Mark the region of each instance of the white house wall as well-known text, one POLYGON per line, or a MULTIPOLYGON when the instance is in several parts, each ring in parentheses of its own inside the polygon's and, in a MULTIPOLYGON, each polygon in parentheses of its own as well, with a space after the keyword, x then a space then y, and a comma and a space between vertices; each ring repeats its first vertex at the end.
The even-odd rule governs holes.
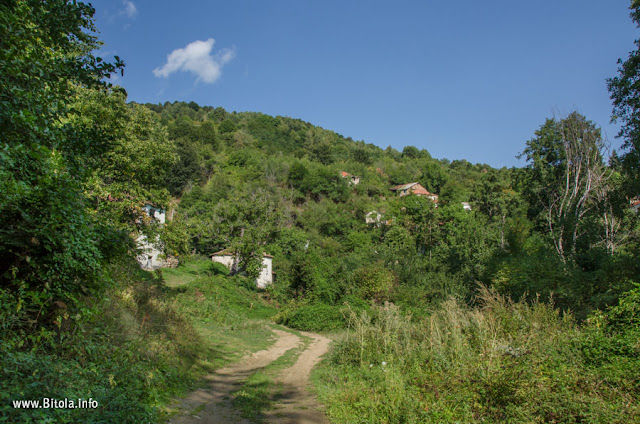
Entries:
POLYGON ((231 272, 235 272, 237 271, 238 263, 238 258, 234 256, 228 255, 214 255, 216 256, 212 256, 212 261, 215 262, 220 263, 227 267, 231 272))
POLYGON ((153 218, 158 222, 161 224, 165 224, 166 215, 165 210, 154 207, 152 205, 146 204, 143 209, 144 209, 147 215, 153 218))
POLYGON ((138 255, 137 259, 143 269, 148 270, 155 270, 164 267, 165 261, 160 258, 162 251, 156 247, 160 241, 158 236, 155 243, 150 243, 145 235, 140 235, 137 240, 137 246, 142 251, 140 255, 138 255))
POLYGON ((273 282, 272 273, 272 258, 268 257, 263 257, 262 262, 263 266, 261 272, 256 281, 256 286, 261 289, 265 288, 273 282))
MULTIPOLYGON (((272 257, 262 257, 262 268, 260 274, 256 280, 256 286, 261 289, 263 289, 272 284, 273 278, 272 257)), ((211 261, 223 264, 225 266, 233 273, 238 272, 238 263, 239 261, 237 256, 227 255, 213 255, 211 261)))

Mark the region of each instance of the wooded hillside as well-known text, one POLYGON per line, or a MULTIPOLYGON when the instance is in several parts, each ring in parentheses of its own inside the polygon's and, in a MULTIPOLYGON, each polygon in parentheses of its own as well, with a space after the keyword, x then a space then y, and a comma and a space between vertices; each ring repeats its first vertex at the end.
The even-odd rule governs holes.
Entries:
MULTIPOLYGON (((371 422, 507 421, 512 422, 622 422, 637 419, 640 394, 638 327, 640 252, 638 202, 637 51, 609 83, 616 119, 623 120, 624 151, 609 152, 598 125, 577 112, 545 120, 529 140, 521 140, 526 167, 510 169, 432 157, 427 150, 410 146, 384 149, 290 117, 230 111, 219 106, 180 102, 142 105, 128 100, 125 90, 109 83, 111 76, 125 71, 119 57, 110 62, 93 54, 98 45, 91 6, 76 2, 20 0, 0 4, 0 301, 0 413, 10 421, 125 422, 157 421, 171 397, 188 389, 204 372, 202 362, 212 351, 196 330, 205 324, 234 340, 249 318, 269 319, 299 330, 334 331, 342 335, 320 373, 329 417, 336 422, 349 422, 370 413, 371 422), (224 249, 237 253, 244 275, 229 276, 228 270, 213 266, 200 269, 193 285, 166 284, 171 272, 142 272, 135 263, 140 234, 157 243, 165 257, 177 257, 184 267, 174 272, 184 279, 189 265, 224 249), (16 410, 10 401, 45 397, 90 397, 100 398, 99 417, 88 411, 16 410), (263 292, 253 286, 265 252, 273 257, 275 282, 263 292), (144 213, 146 203, 168 212, 163 226, 144 213), (543 392, 545 404, 517 406, 543 392), (381 363, 399 365, 384 375, 381 363), (349 395, 360 400, 348 405, 349 395)), ((639 4, 632 2, 633 18, 637 22, 639 4)))

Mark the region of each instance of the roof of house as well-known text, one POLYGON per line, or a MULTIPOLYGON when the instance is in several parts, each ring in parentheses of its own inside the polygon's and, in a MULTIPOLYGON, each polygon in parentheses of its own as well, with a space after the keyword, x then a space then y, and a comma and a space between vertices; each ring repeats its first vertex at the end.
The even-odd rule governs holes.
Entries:
POLYGON ((422 185, 417 182, 413 182, 411 183, 405 184, 392 187, 390 190, 394 191, 398 191, 411 190, 412 193, 415 194, 430 196, 437 196, 436 194, 428 192, 422 185))
POLYGON ((414 182, 412 183, 404 184, 395 186, 391 188, 390 189, 390 190, 395 191, 400 190, 404 190, 408 189, 417 184, 418 184, 418 182, 414 182))
MULTIPOLYGON (((210 255, 211 257, 216 256, 234 256, 235 254, 235 252, 229 249, 224 249, 210 255)), ((273 256, 263 252, 263 257, 273 258, 273 256)))
POLYGON ((343 177, 347 177, 351 176, 351 174, 347 172, 343 171, 341 171, 341 176, 343 177))
POLYGON ((640 205, 640 199, 634 199, 630 201, 630 206, 633 207, 640 205))

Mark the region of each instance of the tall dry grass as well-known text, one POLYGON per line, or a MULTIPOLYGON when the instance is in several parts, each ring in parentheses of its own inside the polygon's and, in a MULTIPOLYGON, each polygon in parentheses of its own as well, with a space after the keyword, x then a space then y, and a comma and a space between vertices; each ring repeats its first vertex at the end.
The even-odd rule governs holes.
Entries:
POLYGON ((630 422, 629 417, 640 418, 640 409, 629 402, 635 395, 621 396, 618 388, 602 384, 597 373, 588 367, 581 354, 582 332, 569 312, 562 314, 551 304, 536 301, 529 303, 510 299, 482 285, 478 290, 474 308, 453 299, 447 300, 427 318, 417 319, 402 313, 397 306, 390 304, 374 307, 372 313, 351 313, 348 320, 349 328, 343 339, 337 343, 329 363, 317 373, 325 388, 320 393, 334 422, 377 422, 400 423, 458 422, 630 422))

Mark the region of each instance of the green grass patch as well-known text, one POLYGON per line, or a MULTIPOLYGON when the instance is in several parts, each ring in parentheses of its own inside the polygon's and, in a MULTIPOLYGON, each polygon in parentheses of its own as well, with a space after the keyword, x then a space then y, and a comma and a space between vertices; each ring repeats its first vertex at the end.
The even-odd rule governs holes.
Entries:
POLYGON ((216 323, 235 328, 244 324, 247 319, 258 320, 269 320, 276 314, 276 308, 260 296, 258 292, 250 290, 237 283, 242 277, 205 276, 196 278, 188 284, 171 289, 178 309, 195 322, 210 324, 216 323))
POLYGON ((211 275, 214 273, 212 259, 202 258, 193 258, 181 262, 177 268, 167 268, 160 271, 165 284, 170 287, 175 287, 184 285, 204 275, 211 275))
POLYGON ((224 327, 201 323, 195 323, 194 327, 198 335, 201 337, 203 346, 206 351, 200 364, 208 370, 212 371, 237 360, 250 353, 266 349, 273 344, 274 340, 273 334, 264 322, 256 321, 247 321, 246 323, 233 329, 228 327, 224 327))
POLYGON ((331 305, 319 302, 313 303, 304 303, 292 302, 280 310, 276 316, 276 322, 299 330, 308 331, 315 331, 326 332, 345 328, 349 314, 354 311, 361 311, 370 309, 367 302, 354 296, 347 296, 340 305, 331 305))

